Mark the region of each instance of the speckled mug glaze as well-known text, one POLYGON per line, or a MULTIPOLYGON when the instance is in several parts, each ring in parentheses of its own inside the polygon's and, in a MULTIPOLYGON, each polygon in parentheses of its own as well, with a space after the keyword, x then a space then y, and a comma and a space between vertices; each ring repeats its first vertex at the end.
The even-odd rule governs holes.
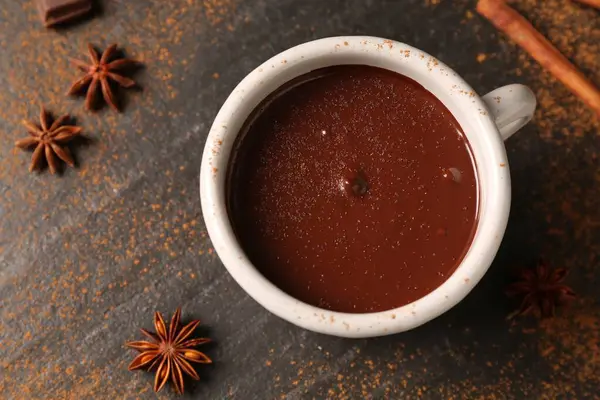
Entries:
POLYGON ((306 43, 282 52, 261 65, 245 77, 229 96, 216 117, 208 136, 203 156, 200 175, 200 189, 202 208, 206 226, 216 251, 228 271, 246 292, 269 311, 294 324, 313 331, 343 337, 374 337, 406 331, 426 323, 453 307, 469 293, 487 271, 500 245, 508 219, 511 195, 509 170, 503 141, 527 123, 532 117, 536 104, 534 95, 526 86, 509 84, 480 98, 468 84, 447 66, 428 54, 403 43, 374 37, 353 36, 326 38, 306 43), (261 275, 245 255, 237 241, 227 214, 225 184, 229 161, 234 142, 245 120, 263 99, 289 80, 319 68, 345 64, 358 64, 374 66, 398 72, 418 82, 437 97, 452 113, 461 126, 471 146, 477 167, 480 194, 477 230, 470 248, 456 271, 439 287, 427 295, 405 306, 381 312, 358 314, 334 312, 303 303, 282 291, 261 275))

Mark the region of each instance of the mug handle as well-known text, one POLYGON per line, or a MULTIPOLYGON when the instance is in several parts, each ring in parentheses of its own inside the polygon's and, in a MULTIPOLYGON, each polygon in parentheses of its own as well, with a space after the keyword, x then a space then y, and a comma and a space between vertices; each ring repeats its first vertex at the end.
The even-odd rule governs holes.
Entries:
POLYGON ((528 87, 520 84, 510 84, 496 89, 483 96, 482 99, 486 105, 490 114, 498 129, 503 140, 507 139, 528 123, 533 117, 537 102, 534 94, 528 87))

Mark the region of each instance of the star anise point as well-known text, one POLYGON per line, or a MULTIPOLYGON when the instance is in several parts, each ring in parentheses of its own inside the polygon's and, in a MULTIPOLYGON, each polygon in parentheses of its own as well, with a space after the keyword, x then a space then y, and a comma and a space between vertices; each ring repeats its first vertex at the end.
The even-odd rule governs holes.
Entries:
POLYGON ((213 362, 210 358, 193 347, 210 342, 208 338, 187 339, 199 325, 200 321, 195 320, 182 327, 180 323, 181 317, 181 310, 179 307, 173 315, 168 328, 167 327, 161 313, 155 311, 153 322, 157 333, 150 332, 142 328, 142 333, 152 341, 139 341, 127 342, 126 346, 140 352, 127 368, 131 371, 143 368, 150 370, 157 366, 154 383, 154 391, 159 392, 170 378, 177 393, 182 394, 184 390, 184 382, 183 378, 184 372, 193 379, 200 380, 199 376, 192 366, 191 362, 207 364, 213 362))
POLYGON ((51 116, 42 105, 39 116, 40 120, 39 125, 29 121, 24 120, 23 123, 27 131, 29 136, 15 142, 15 146, 22 149, 34 149, 29 170, 31 172, 42 169, 45 160, 48 166, 49 171, 53 174, 57 173, 60 169, 59 165, 61 160, 71 167, 75 165, 74 161, 66 143, 78 136, 83 128, 66 124, 69 119, 69 115, 64 115, 52 122, 51 116))
POLYGON ((97 98, 101 94, 105 102, 113 109, 118 112, 121 111, 115 95, 111 82, 125 88, 130 88, 136 85, 134 80, 124 76, 119 72, 124 66, 137 65, 137 61, 127 58, 123 58, 111 61, 116 52, 117 47, 116 43, 111 45, 99 56, 92 44, 88 44, 88 53, 90 61, 89 65, 82 61, 75 59, 70 59, 72 64, 85 73, 85 75, 73 83, 67 93, 69 95, 78 94, 87 88, 87 92, 85 102, 85 108, 91 111, 95 111, 95 102, 97 98))
POLYGON ((514 315, 524 315, 535 314, 543 318, 555 316, 556 307, 564 305, 572 301, 576 298, 575 292, 568 286, 563 283, 568 273, 567 269, 563 268, 551 269, 545 262, 540 261, 536 267, 532 269, 524 269, 519 272, 519 280, 508 286, 506 290, 506 294, 511 297, 522 296, 521 305, 514 315))

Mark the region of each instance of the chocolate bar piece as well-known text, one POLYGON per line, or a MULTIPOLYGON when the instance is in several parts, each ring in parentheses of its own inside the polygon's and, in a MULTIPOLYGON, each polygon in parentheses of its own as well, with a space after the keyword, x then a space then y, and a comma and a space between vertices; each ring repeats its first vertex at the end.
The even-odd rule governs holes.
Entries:
POLYGON ((42 21, 47 28, 56 25, 73 21, 83 16, 92 10, 92 0, 36 0, 42 21))

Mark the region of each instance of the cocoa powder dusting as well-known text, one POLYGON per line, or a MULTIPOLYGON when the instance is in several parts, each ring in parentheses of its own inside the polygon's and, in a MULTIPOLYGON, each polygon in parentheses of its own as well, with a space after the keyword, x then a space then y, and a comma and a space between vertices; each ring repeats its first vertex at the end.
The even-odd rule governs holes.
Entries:
POLYGON ((271 94, 251 115, 242 131, 229 166, 228 198, 229 214, 240 244, 255 267, 269 280, 296 299, 330 310, 357 313, 383 311, 408 304, 431 292, 452 274, 469 248, 477 223, 478 191, 475 168, 469 146, 459 124, 441 102, 415 81, 394 72, 368 66, 342 65, 315 70, 290 81, 271 94))

